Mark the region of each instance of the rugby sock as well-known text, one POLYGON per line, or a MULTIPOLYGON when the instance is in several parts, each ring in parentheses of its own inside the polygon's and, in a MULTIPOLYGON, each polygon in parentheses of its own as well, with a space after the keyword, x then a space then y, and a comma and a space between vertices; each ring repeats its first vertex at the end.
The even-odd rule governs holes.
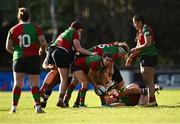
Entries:
POLYGON ((40 93, 43 93, 47 90, 49 85, 45 82, 44 82, 42 87, 40 89, 40 93))
POLYGON ((34 86, 31 88, 31 92, 35 103, 35 107, 36 106, 40 105, 40 98, 39 87, 38 86, 34 86))
POLYGON ((87 91, 87 89, 83 88, 81 90, 80 88, 80 92, 79 96, 80 94, 79 99, 80 100, 79 103, 80 106, 84 106, 86 93, 87 91))
POLYGON ((45 98, 49 99, 47 98, 51 95, 52 91, 51 89, 47 89, 45 93, 45 98))
POLYGON ((17 86, 15 86, 12 91, 13 96, 11 97, 13 97, 12 100, 13 98, 12 103, 13 106, 17 106, 21 93, 21 88, 17 86))
POLYGON ((61 94, 59 94, 59 99, 57 103, 57 106, 63 108, 65 108, 65 104, 63 102, 64 94, 59 93, 61 94))
POLYGON ((79 105, 80 99, 80 90, 79 90, 76 100, 74 104, 77 105, 79 105))
POLYGON ((76 86, 72 84, 69 84, 66 92, 64 102, 67 103, 68 103, 71 97, 71 95, 73 91, 76 86))
POLYGON ((59 101, 61 101, 62 103, 64 96, 64 94, 61 94, 60 92, 59 97, 59 101))
POLYGON ((101 101, 101 105, 105 105, 106 103, 104 96, 99 96, 101 101))

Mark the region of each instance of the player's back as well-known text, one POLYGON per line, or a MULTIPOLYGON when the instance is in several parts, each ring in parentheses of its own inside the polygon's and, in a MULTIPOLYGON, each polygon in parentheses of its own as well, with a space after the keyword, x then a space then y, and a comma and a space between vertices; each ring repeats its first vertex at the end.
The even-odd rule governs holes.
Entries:
POLYGON ((20 23, 16 25, 12 28, 11 29, 11 34, 14 45, 14 50, 13 59, 16 59, 26 57, 38 55, 39 47, 38 35, 42 34, 42 32, 39 28, 32 24, 28 22, 23 22, 25 23, 20 23))

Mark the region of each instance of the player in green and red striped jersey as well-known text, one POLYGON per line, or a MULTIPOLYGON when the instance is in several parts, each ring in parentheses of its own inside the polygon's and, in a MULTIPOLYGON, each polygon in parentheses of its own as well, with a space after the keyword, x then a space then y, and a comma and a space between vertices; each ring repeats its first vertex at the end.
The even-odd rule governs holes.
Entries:
MULTIPOLYGON (((89 51, 93 52, 97 52, 98 55, 103 56, 101 55, 105 52, 110 52, 113 56, 113 60, 117 62, 115 63, 118 63, 120 59, 124 59, 126 54, 128 53, 128 47, 126 43, 122 42, 112 42, 114 43, 105 44, 101 44, 89 49, 89 51)), ((47 82, 48 83, 44 83, 41 89, 41 91, 43 91, 42 95, 44 92, 47 88, 49 90, 45 93, 47 97, 49 96, 51 92, 48 92, 51 90, 47 86, 55 83, 51 83, 53 77, 56 77, 56 71, 50 71, 49 75, 50 76, 46 78, 45 82, 47 82)), ((78 83, 76 79, 75 81, 73 77, 72 83, 68 85, 68 87, 64 100, 67 105, 68 105, 68 102, 71 96, 71 94, 78 83)), ((125 83, 124 82, 120 73, 118 69, 114 67, 114 71, 113 75, 111 74, 110 74, 112 77, 114 81, 114 82, 119 83, 119 85, 123 88, 125 83)), ((47 99, 46 97, 44 102, 42 102, 44 108, 46 104, 47 99)))
MULTIPOLYGON (((88 83, 92 82, 91 83, 93 84, 95 91, 97 88, 97 84, 95 79, 97 71, 103 74, 105 70, 109 67, 111 62, 112 62, 112 55, 109 53, 104 53, 101 58, 99 55, 93 56, 79 58, 76 60, 75 61, 72 66, 72 72, 74 75, 77 81, 81 83, 81 89, 79 90, 78 97, 75 103, 76 105, 81 107, 84 106, 85 106, 84 103, 86 92, 88 89, 88 83)), ((101 76, 104 77, 104 75, 101 76)))
POLYGON ((106 52, 110 52, 112 54, 113 58, 112 65, 113 67, 112 72, 110 69, 110 75, 109 73, 110 78, 112 75, 112 80, 120 85, 122 86, 120 87, 124 87, 124 83, 125 84, 119 71, 116 67, 116 64, 120 64, 120 60, 125 59, 127 54, 128 54, 129 49, 128 45, 124 42, 111 42, 113 43, 105 44, 101 44, 96 46, 89 49, 90 51, 97 52, 99 56, 100 55, 101 57, 102 53, 106 52))
MULTIPOLYGON (((107 90, 107 95, 106 93, 105 99, 107 104, 113 107, 114 106, 136 106, 134 105, 146 106, 148 102, 149 94, 150 96, 149 92, 149 88, 146 87, 144 83, 140 82, 134 82, 130 83, 130 84, 126 86, 126 88, 134 92, 122 92, 118 87, 114 85, 115 86, 110 86, 107 90), (142 90, 143 90, 143 92, 138 92, 142 90)), ((157 92, 159 91, 157 90, 162 90, 162 86, 161 86, 157 84, 155 84, 154 87, 157 92)))
POLYGON ((89 51, 96 52, 98 53, 98 55, 102 56, 102 54, 106 52, 110 52, 113 56, 114 63, 116 61, 117 64, 119 61, 119 60, 124 59, 128 52, 128 48, 129 49, 127 44, 124 42, 117 42, 119 41, 115 42, 104 44, 97 45, 89 49, 89 51))
POLYGON ((38 83, 39 83, 40 65, 40 56, 41 54, 44 50, 47 44, 43 34, 41 28, 35 25, 30 22, 30 14, 27 8, 19 8, 18 15, 19 22, 18 24, 11 28, 8 34, 6 44, 6 48, 9 52, 13 54, 13 66, 14 86, 12 91, 13 95, 12 102, 12 107, 10 113, 15 113, 16 111, 16 107, 18 104, 19 99, 21 94, 21 89, 23 85, 24 79, 25 74, 28 74, 29 78, 29 82, 31 87, 31 91, 35 104, 35 112, 37 113, 41 113, 45 112, 41 109, 40 102, 40 97, 38 83))
POLYGON ((134 15, 132 20, 133 22, 134 27, 136 28, 137 32, 135 40, 137 44, 136 47, 132 48, 131 50, 131 54, 127 60, 126 65, 126 66, 130 66, 132 62, 132 58, 133 60, 135 55, 140 57, 140 68, 142 79, 143 81, 150 90, 150 97, 147 106, 157 106, 156 98, 155 97, 154 78, 155 71, 155 67, 157 63, 157 54, 158 56, 157 50, 155 46, 155 41, 154 34, 152 30, 149 26, 146 25, 144 17, 140 14, 135 14, 137 15, 134 15))
MULTIPOLYGON (((128 53, 128 47, 126 43, 122 42, 111 42, 113 43, 103 44, 97 45, 89 49, 89 51, 93 52, 97 52, 98 55, 102 56, 103 53, 108 52, 112 54, 113 58, 112 65, 110 66, 114 67, 110 69, 109 72, 109 78, 110 76, 109 81, 112 78, 113 81, 117 83, 118 83, 119 87, 124 88, 125 88, 125 84, 119 70, 114 66, 114 62, 118 63, 120 59, 124 59, 126 54, 128 53)), ((68 86, 68 87, 64 100, 67 106, 68 106, 68 103, 71 96, 71 94, 78 83, 76 80, 72 80, 72 81, 68 86)), ((103 96, 100 96, 100 98, 103 106, 105 104, 103 96)), ((104 76, 107 78, 108 78, 108 76, 104 76)))
POLYGON ((81 33, 83 31, 83 27, 82 26, 79 22, 76 21, 72 23, 69 28, 59 35, 57 39, 51 44, 49 49, 51 52, 48 61, 49 64, 52 64, 56 66, 58 70, 60 77, 61 84, 59 88, 59 99, 57 103, 57 106, 60 107, 64 107, 63 100, 64 95, 66 90, 68 79, 69 71, 69 67, 70 65, 73 61, 75 56, 75 52, 79 52, 82 54, 89 55, 93 55, 97 54, 94 52, 90 52, 87 50, 81 47, 80 43, 81 33))
POLYGON ((135 91, 133 92, 122 92, 119 88, 115 86, 109 89, 108 89, 107 93, 105 97, 105 100, 107 104, 113 107, 114 106, 130 106, 141 105, 145 105, 147 103, 149 94, 148 95, 148 90, 143 83, 139 82, 134 82, 126 86, 127 89, 135 91), (142 90, 142 88, 144 92, 138 92, 140 91, 142 90))

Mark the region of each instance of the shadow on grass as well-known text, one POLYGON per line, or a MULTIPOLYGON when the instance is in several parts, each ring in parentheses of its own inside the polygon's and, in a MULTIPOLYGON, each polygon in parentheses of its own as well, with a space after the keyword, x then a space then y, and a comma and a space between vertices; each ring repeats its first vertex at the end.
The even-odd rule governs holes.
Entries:
MULTIPOLYGON (((35 108, 31 107, 33 108, 20 108, 20 110, 33 110, 35 108)), ((5 109, 0 109, 0 112, 3 111, 1 112, 6 111, 10 111, 10 108, 3 108, 5 109)))
MULTIPOLYGON (((102 109, 106 108, 104 109, 109 108, 107 109, 116 108, 136 108, 134 107, 138 108, 136 107, 143 108, 180 108, 180 105, 160 105, 156 107, 151 107, 137 106, 124 106, 112 107, 108 107, 94 106, 86 107, 82 108, 76 107, 78 108, 69 107, 65 108, 53 107, 48 107, 43 110, 47 110, 45 109, 49 110, 47 109, 56 110, 61 109, 61 110, 65 109, 63 110, 74 109, 74 110, 81 109, 96 109, 94 108, 98 109, 102 109)), ((10 111, 10 109, 8 108, 4 109, 0 109, 0 112, 3 111, 1 112, 6 111, 10 111)), ((21 110, 31 110, 34 108, 21 108, 21 110)))
POLYGON ((8 108, 6 109, 0 109, 0 112, 3 111, 1 112, 6 111, 10 111, 10 109, 8 108))
POLYGON ((143 108, 180 108, 180 105, 157 105, 159 106, 152 107, 138 106, 123 106, 109 107, 86 107, 89 108, 136 108, 134 107, 138 108, 136 107, 143 108))
POLYGON ((180 108, 180 105, 159 105, 158 108, 180 108))

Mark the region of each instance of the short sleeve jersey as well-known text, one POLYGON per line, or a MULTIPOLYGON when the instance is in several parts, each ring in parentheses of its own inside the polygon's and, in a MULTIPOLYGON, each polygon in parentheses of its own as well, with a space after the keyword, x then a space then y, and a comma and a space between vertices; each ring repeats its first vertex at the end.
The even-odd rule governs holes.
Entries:
POLYGON ((137 34, 136 39, 138 43, 139 41, 140 45, 141 45, 145 43, 145 37, 151 35, 152 37, 152 44, 150 46, 143 49, 142 49, 140 54, 143 55, 151 55, 149 56, 153 55, 157 55, 157 51, 155 47, 155 41, 154 34, 151 28, 146 25, 144 25, 141 31, 138 33, 137 34))
POLYGON ((114 62, 115 61, 119 61, 120 57, 119 55, 119 51, 118 47, 113 44, 114 43, 111 43, 107 44, 101 44, 93 47, 88 50, 92 52, 97 52, 100 57, 101 55, 102 57, 103 53, 108 52, 112 54, 114 62))
POLYGON ((94 55, 96 56, 92 56, 84 57, 80 58, 75 61, 74 64, 79 67, 86 73, 88 73, 89 69, 91 69, 95 71, 101 71, 105 68, 104 67, 102 64, 102 58, 98 55, 94 55))
POLYGON ((70 27, 71 28, 66 29, 63 33, 61 33, 58 37, 53 43, 51 46, 56 46, 61 47, 65 49, 66 49, 67 53, 68 52, 76 51, 74 49, 73 40, 76 39, 77 39, 79 43, 79 36, 78 32, 74 29, 70 27))
POLYGON ((23 22, 25 23, 19 23, 13 27, 12 27, 8 33, 8 40, 10 37, 13 41, 14 49, 13 56, 13 60, 15 60, 21 58, 33 56, 38 56, 39 54, 39 46, 40 48, 38 37, 39 36, 43 34, 41 28, 33 24, 28 22, 23 22))

